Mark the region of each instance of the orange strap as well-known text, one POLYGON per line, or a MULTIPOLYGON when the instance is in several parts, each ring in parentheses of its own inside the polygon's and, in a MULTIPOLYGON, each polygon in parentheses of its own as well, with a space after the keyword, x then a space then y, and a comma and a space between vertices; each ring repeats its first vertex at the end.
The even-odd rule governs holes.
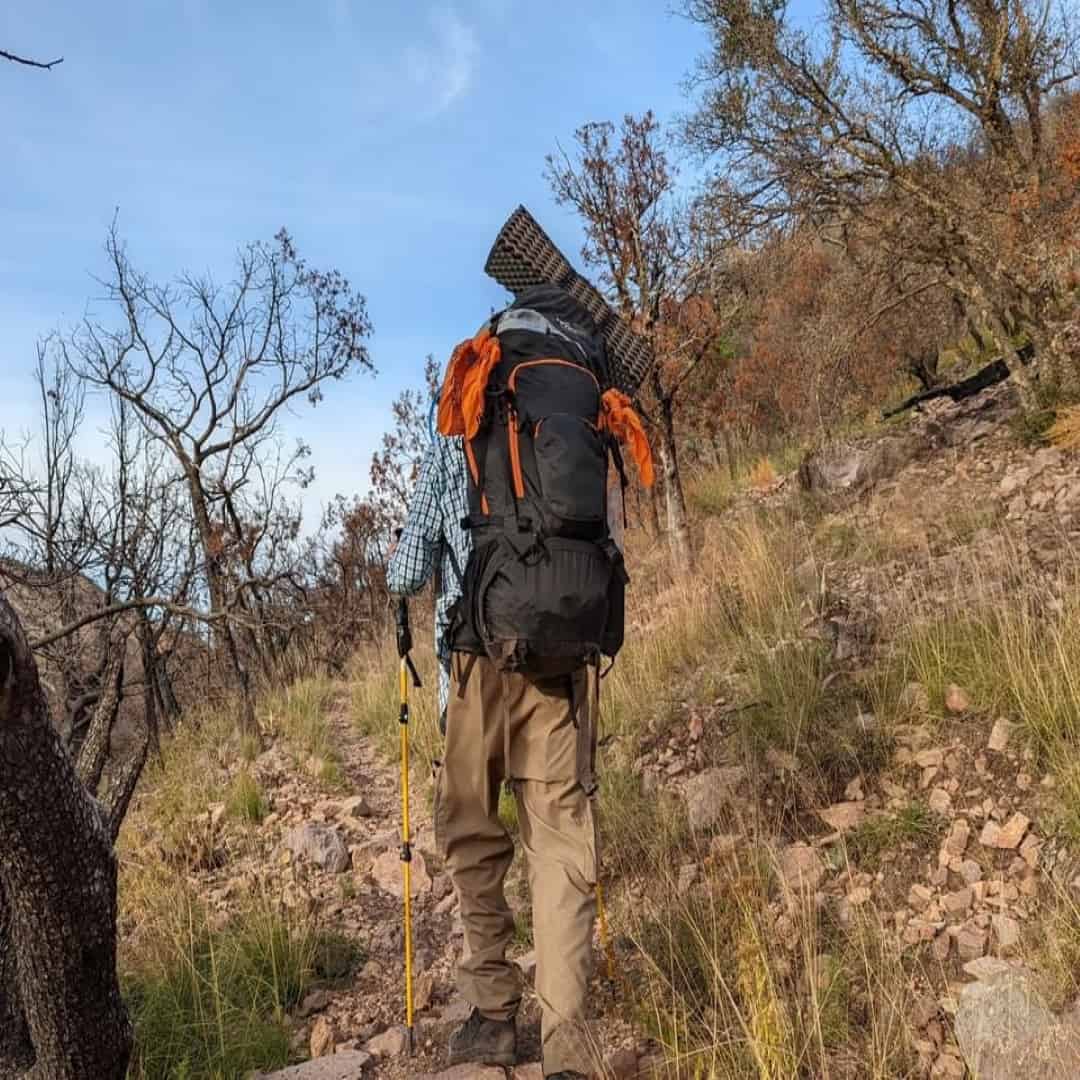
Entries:
POLYGON ((501 359, 501 351, 498 339, 485 327, 476 335, 458 345, 453 352, 444 381, 437 412, 437 425, 440 433, 447 436, 462 435, 467 440, 473 439, 479 430, 483 414, 485 389, 491 372, 501 359))
POLYGON ((651 448, 641 420, 627 395, 616 389, 612 388, 604 392, 601 402, 600 430, 611 432, 628 450, 636 463, 642 483, 647 487, 653 487, 655 476, 651 448))

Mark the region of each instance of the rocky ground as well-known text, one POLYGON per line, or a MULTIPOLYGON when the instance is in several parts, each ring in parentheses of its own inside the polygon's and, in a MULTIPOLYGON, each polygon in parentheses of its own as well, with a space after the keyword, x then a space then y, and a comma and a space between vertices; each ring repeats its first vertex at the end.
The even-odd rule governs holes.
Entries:
MULTIPOLYGON (((741 706, 737 689, 709 703, 689 698, 651 724, 634 766, 646 791, 666 791, 683 801, 697 845, 677 872, 680 895, 701 886, 710 866, 744 843, 748 833, 773 848, 786 889, 770 907, 776 938, 794 953, 801 947, 793 907, 808 897, 835 912, 841 926, 872 915, 911 963, 910 1010, 921 1076, 945 1078, 1065 1077, 1080 1065, 1080 1009, 1050 1012, 1031 960, 1041 921, 1062 898, 1080 902, 1080 862, 1055 828, 1056 783, 1008 718, 986 711, 965 686, 929 687, 911 683, 902 689, 905 717, 885 766, 848 782, 841 798, 814 806, 794 823, 766 808, 792 784, 799 762, 774 751, 756 776, 725 738, 741 706), (866 857, 866 840, 877 837, 878 850, 866 857), (944 709, 930 709, 931 693, 941 696, 944 709), (890 839, 894 821, 912 825, 890 839)), ((943 601, 963 602, 964 590, 1017 589, 1033 579, 1066 590, 1073 543, 1080 538, 1080 456, 1022 448, 1008 425, 1016 405, 1005 387, 960 405, 939 406, 905 424, 810 460, 800 479, 829 506, 816 520, 814 554, 796 573, 807 597, 808 629, 830 641, 837 671, 862 669, 885 656, 899 624, 943 601)), ((244 861, 204 872, 204 892, 224 913, 246 876, 272 875, 286 897, 365 945, 365 960, 343 986, 311 992, 293 1018, 296 1048, 314 1060, 275 1075, 310 1080, 439 1076, 447 1080, 498 1080, 504 1072, 468 1067, 441 1073, 447 1035, 469 1010, 453 989, 453 966, 460 939, 454 894, 434 850, 423 788, 413 801, 418 855, 413 863, 417 985, 416 1055, 408 1058, 403 1027, 402 936, 397 773, 350 724, 345 686, 331 716, 348 794, 327 797, 277 746, 264 751, 252 768, 273 805, 244 861)), ((595 996, 611 1076, 658 1075, 655 1053, 627 1024, 616 987, 599 978, 595 996)), ((747 500, 776 508, 796 498, 800 478, 792 476, 747 500)), ((521 1020, 525 1059, 538 1057, 538 1022, 534 1000, 521 1020)), ((520 1080, 540 1076, 539 1066, 524 1064, 512 1072, 520 1080)), ((523 941, 516 956, 528 975, 533 961, 523 941)), ((523 889, 515 884, 512 903, 526 906, 523 889)))
MULTIPOLYGON (((415 1051, 410 1057, 404 1024, 403 882, 399 852, 400 798, 397 768, 383 759, 349 720, 347 685, 330 713, 334 747, 340 759, 344 791, 357 793, 328 796, 313 776, 300 769, 284 747, 274 744, 250 765, 271 811, 258 825, 241 825, 228 819, 223 803, 211 806, 199 843, 235 851, 228 859, 205 851, 199 876, 199 890, 225 921, 236 898, 257 885, 282 896, 290 907, 315 914, 320 926, 339 932, 362 946, 363 958, 340 984, 308 993, 291 1019, 297 1056, 311 1054, 312 1061, 273 1075, 318 1080, 343 1080, 361 1076, 392 1080, 436 1074, 458 1080, 487 1074, 459 1069, 443 1073, 448 1035, 471 1011, 454 989, 453 964, 462 939, 455 897, 437 856, 429 820, 427 788, 414 792, 412 803, 414 846, 412 881, 415 954, 415 1051), (243 844, 232 843, 229 830, 244 831, 243 844)), ((519 1021, 522 1064, 512 1074, 519 1080, 539 1078, 539 1066, 527 1064, 539 1057, 539 1012, 530 994, 519 1021)), ((601 1029, 611 1059, 625 1074, 626 1044, 633 1046, 633 1037, 616 1018, 601 1029)), ((525 907, 521 869, 516 864, 508 893, 515 908, 525 907)), ((513 952, 529 981, 534 971, 533 955, 524 941, 513 952)), ((610 1003, 611 988, 599 979, 595 1000, 610 1003)))
MULTIPOLYGON (((1072 1077, 1080 1060, 1080 1001, 1055 1019, 1039 994, 1039 973, 1029 970, 1047 910, 1064 906, 1075 919, 1080 911, 1080 857, 1056 831, 1059 811, 1058 779, 1036 763, 1036 754, 1008 718, 989 712, 961 686, 927 687, 911 682, 900 693, 909 721, 895 731, 896 749, 887 768, 849 783, 843 801, 816 810, 821 828, 801 822, 808 836, 780 847, 780 869, 790 885, 811 890, 847 923, 862 909, 892 928, 902 950, 919 960, 912 1012, 922 1073, 936 1078, 1072 1077), (848 846, 877 821, 902 820, 915 808, 927 810, 935 844, 921 838, 884 850, 873 873, 856 869, 848 846), (944 717, 930 709, 930 689, 943 695, 944 717)), ((829 512, 816 526, 820 552, 797 569, 816 630, 832 642, 831 662, 838 673, 881 665, 898 633, 916 619, 998 598, 1013 601, 1034 583, 1056 602, 1075 586, 1076 544, 1080 537, 1080 456, 1047 447, 1035 451, 1020 444, 1010 424, 1017 402, 1007 386, 961 404, 941 403, 890 434, 868 438, 810 461, 812 473, 784 478, 771 490, 749 496, 755 503, 776 506, 792 500, 797 483, 823 498, 829 512)), ((747 779, 738 766, 721 765, 682 783, 692 818, 707 827, 722 817, 721 804, 778 783, 795 764, 772 754, 772 777, 747 779)), ((640 764, 662 782, 678 784, 703 724, 699 716, 640 764)), ((776 934, 798 949, 795 923, 778 904, 776 934)), ((735 847, 741 837, 721 833, 710 840, 715 855, 735 847)))

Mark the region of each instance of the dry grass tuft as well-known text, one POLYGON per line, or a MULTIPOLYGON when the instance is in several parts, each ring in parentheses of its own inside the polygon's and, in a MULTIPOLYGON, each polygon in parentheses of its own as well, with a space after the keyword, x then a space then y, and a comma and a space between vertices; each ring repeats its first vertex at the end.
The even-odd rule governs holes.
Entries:
POLYGON ((1049 428, 1046 434, 1048 441, 1053 445, 1064 450, 1073 450, 1080 449, 1080 405, 1071 405, 1057 410, 1054 421, 1049 428))
POLYGON ((827 906, 819 906, 812 895, 793 893, 780 885, 773 851, 747 844, 738 856, 708 868, 704 882, 679 897, 671 879, 660 880, 630 915, 630 933, 640 956, 639 1014, 681 1076, 738 1080, 750 1076, 766 1080, 788 1080, 793 1077, 873 1077, 881 1080, 910 1074, 912 1037, 906 1018, 910 1003, 909 979, 898 953, 872 915, 858 915, 840 932, 827 906))
POLYGON ((750 471, 749 478, 750 485, 754 488, 759 490, 771 488, 777 481, 777 473, 770 459, 766 457, 762 457, 755 462, 750 471))

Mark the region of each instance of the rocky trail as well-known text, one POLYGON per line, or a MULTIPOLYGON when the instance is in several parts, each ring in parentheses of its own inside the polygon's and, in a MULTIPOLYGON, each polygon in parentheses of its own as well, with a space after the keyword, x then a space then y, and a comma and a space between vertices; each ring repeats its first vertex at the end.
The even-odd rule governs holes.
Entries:
MULTIPOLYGON (((684 807, 690 837, 667 872, 679 897, 708 892, 713 868, 749 842, 774 853, 780 887, 768 903, 772 936, 797 964, 808 946, 800 937, 800 904, 828 912, 842 930, 871 919, 903 961, 905 1010, 918 1062, 916 1075, 944 1080, 1066 1077, 1080 1065, 1080 1006, 1054 994, 1038 967, 1044 925, 1055 914, 1080 912, 1080 860, 1059 828, 1059 779, 1044 765, 1016 723, 975 699, 970 686, 909 683, 899 690, 904 721, 893 727, 888 759, 847 783, 840 798, 806 806, 798 759, 774 749, 754 764, 739 752, 733 724, 743 706, 737 685, 712 703, 691 692, 659 709, 643 734, 633 766, 643 792, 674 797, 684 807), (791 801, 802 803, 796 817, 780 812, 791 801)), ((405 1055, 398 771, 350 721, 349 687, 342 685, 327 714, 344 782, 330 793, 278 743, 265 750, 251 767, 272 807, 239 857, 203 874, 203 891, 225 916, 232 896, 258 881, 362 946, 363 956, 347 975, 306 995, 291 1019, 297 1056, 313 1060, 272 1075, 299 1080, 434 1078, 445 1080, 540 1080, 538 1009, 528 996, 519 1022, 524 1062, 516 1069, 444 1068, 447 1036, 469 1011, 454 989, 452 966, 461 940, 453 891, 436 853, 429 817, 429 785, 417 784, 413 795, 417 1009, 415 1057, 405 1055)), ((1021 452, 1003 422, 1009 411, 1005 390, 962 405, 937 408, 897 433, 855 446, 817 467, 813 488, 827 489, 833 509, 817 526, 825 549, 794 572, 806 595, 807 631, 830 643, 830 670, 842 673, 880 665, 903 619, 970 587, 973 599, 990 585, 1037 581, 1068 589, 1067 558, 1080 534, 1080 459, 1052 450, 1021 452), (986 570, 977 582, 964 573, 973 560, 986 570)), ((631 1025, 623 988, 608 984, 599 961, 594 1001, 609 1076, 618 1080, 665 1075, 652 1046, 631 1025)), ((611 900, 616 919, 635 904, 634 883, 615 883, 611 900)), ((794 476, 749 498, 765 505, 791 498, 794 476)), ((514 910, 528 907, 518 862, 507 893, 514 910)), ((533 962, 524 932, 514 951, 527 976, 533 962)), ((854 721, 872 730, 877 718, 860 712, 854 721)), ((633 979, 634 950, 627 949, 624 970, 633 979)))
MULTIPOLYGON (((404 1019, 404 964, 399 777, 395 763, 386 761, 350 721, 348 686, 342 684, 326 716, 342 777, 339 789, 329 794, 316 779, 317 768, 301 769, 281 743, 264 750, 249 767, 264 793, 270 812, 259 824, 246 825, 243 845, 231 844, 223 805, 212 806, 208 818, 220 832, 216 842, 241 854, 208 860, 220 868, 201 871, 200 890, 225 920, 231 903, 245 890, 258 887, 282 898, 288 907, 313 915, 319 927, 359 946, 360 958, 342 956, 343 975, 307 993, 290 1019, 297 1056, 311 1055, 311 1061, 269 1075, 288 1080, 343 1080, 359 1076, 388 1080, 436 1075, 451 1080, 505 1076, 503 1070, 445 1069, 445 1047, 451 1031, 469 1016, 469 1006, 454 990, 453 965, 461 940, 455 895, 436 853, 429 812, 430 792, 428 784, 415 784, 411 802, 414 848, 412 868, 415 965, 415 1050, 409 1057, 404 1019)), ((539 1012, 528 990, 519 1021, 519 1053, 523 1064, 509 1074, 518 1080, 539 1078, 539 1037, 539 1012)), ((507 896, 516 910, 526 904, 519 861, 511 872, 507 896)), ((531 983, 533 956, 525 942, 515 946, 515 958, 531 983)), ((611 989, 597 985, 597 999, 604 1001, 611 989)), ((621 1029, 613 1022, 608 1033, 614 1038, 621 1029)))

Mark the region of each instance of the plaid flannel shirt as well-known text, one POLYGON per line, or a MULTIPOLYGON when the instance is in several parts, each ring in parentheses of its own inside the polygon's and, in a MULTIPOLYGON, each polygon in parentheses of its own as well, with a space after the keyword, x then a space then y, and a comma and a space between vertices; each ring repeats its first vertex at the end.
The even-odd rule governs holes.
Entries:
POLYGON ((418 593, 438 571, 438 592, 435 609, 435 638, 439 669, 439 709, 444 712, 448 703, 451 644, 449 639, 450 609, 461 594, 460 574, 464 571, 471 549, 471 537, 461 524, 468 514, 466 461, 461 437, 448 437, 436 434, 423 462, 402 534, 387 568, 387 584, 391 592, 402 596, 418 593))

